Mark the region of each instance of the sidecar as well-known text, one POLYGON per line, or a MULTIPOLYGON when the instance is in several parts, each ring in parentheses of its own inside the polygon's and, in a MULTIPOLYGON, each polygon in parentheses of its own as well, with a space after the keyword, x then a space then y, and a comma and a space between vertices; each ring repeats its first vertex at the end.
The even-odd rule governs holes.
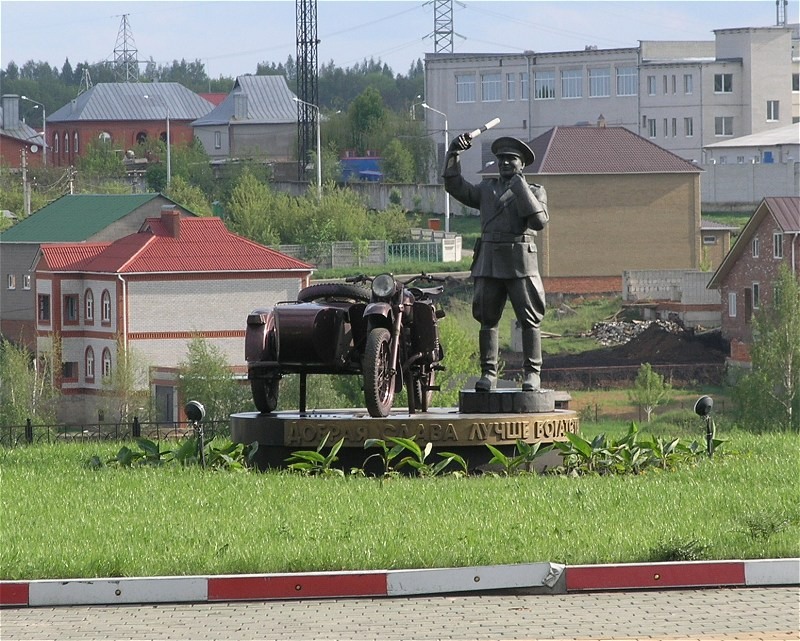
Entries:
POLYGON ((364 311, 371 292, 363 287, 351 284, 321 284, 308 287, 300 291, 297 301, 279 303, 274 307, 255 310, 248 315, 245 345, 245 356, 248 366, 248 378, 256 408, 263 413, 274 412, 278 403, 279 381, 284 374, 300 373, 300 411, 305 411, 306 374, 361 374, 363 353, 366 340, 366 323, 364 311))

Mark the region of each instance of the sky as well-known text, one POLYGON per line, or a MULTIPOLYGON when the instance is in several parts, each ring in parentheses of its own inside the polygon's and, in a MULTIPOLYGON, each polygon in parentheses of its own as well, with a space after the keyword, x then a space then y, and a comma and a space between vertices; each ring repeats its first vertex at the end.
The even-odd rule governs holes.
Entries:
MULTIPOLYGON (((67 58, 74 68, 79 62, 113 61, 123 14, 127 15, 139 61, 168 65, 175 60, 202 61, 210 78, 231 77, 255 72, 258 63, 282 63, 296 55, 295 0, 156 1, 70 1, 0 0, 0 65, 4 70, 12 60, 19 66, 30 60, 46 62, 60 69, 67 58)), ((518 53, 527 50, 542 52, 581 50, 589 44, 602 48, 636 47, 639 40, 714 40, 713 29, 775 25, 776 5, 774 0, 694 0, 681 2, 661 0, 549 0, 453 0, 453 51, 457 53, 518 53)), ((413 63, 434 51, 434 0, 317 0, 318 63, 347 68, 370 58, 389 65, 394 73, 407 74, 413 63)), ((787 8, 787 23, 798 23, 798 2, 791 0, 787 8)))

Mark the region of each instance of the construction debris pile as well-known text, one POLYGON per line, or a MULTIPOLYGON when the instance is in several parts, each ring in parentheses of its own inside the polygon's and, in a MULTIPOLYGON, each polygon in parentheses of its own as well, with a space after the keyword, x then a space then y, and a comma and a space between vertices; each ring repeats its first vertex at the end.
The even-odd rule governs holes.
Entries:
POLYGON ((604 346, 611 346, 624 345, 641 334, 653 325, 667 332, 678 335, 686 330, 679 323, 659 319, 652 321, 607 321, 595 323, 591 331, 581 334, 582 337, 592 337, 604 346))

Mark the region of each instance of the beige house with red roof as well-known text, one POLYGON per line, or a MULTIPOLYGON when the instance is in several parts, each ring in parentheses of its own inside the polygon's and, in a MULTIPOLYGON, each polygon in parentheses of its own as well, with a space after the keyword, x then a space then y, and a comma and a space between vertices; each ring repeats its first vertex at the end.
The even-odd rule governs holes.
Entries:
POLYGON ((142 381, 143 386, 150 385, 160 412, 159 420, 177 420, 182 405, 177 397, 175 376, 166 375, 187 357, 187 342, 199 335, 220 349, 235 368, 244 368, 244 336, 247 315, 255 308, 295 299, 298 291, 309 283, 312 266, 229 232, 219 217, 183 218, 175 207, 163 207, 160 217, 145 220, 138 232, 112 242, 43 244, 35 263, 38 350, 49 351, 54 335, 60 336, 63 367, 60 385, 65 400, 59 412, 59 420, 67 423, 97 423, 103 410, 103 378, 111 374, 117 362, 117 336, 121 336, 126 344, 150 369, 150 381, 142 381))
POLYGON ((524 170, 527 180, 546 187, 551 219, 538 238, 540 270, 543 277, 621 276, 625 270, 697 269, 702 256, 701 242, 700 168, 623 127, 605 127, 601 121, 598 126, 555 127, 530 142, 537 159, 524 170))
POLYGON ((771 305, 775 293, 773 287, 781 265, 785 264, 800 281, 800 197, 768 197, 763 199, 740 234, 736 243, 719 266, 707 286, 720 290, 722 305, 722 334, 730 343, 730 360, 736 363, 749 363, 752 340, 752 317, 759 309, 771 305))

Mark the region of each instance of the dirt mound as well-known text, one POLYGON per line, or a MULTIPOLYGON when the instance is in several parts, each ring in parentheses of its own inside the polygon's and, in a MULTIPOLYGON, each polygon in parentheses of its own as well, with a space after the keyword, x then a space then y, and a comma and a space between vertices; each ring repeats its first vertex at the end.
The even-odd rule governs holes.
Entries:
POLYGON ((712 332, 699 335, 689 330, 670 331, 659 325, 653 324, 626 343, 620 345, 592 350, 579 354, 555 356, 544 356, 544 369, 579 367, 601 367, 635 365, 647 362, 655 365, 724 363, 727 353, 718 332, 712 332))

